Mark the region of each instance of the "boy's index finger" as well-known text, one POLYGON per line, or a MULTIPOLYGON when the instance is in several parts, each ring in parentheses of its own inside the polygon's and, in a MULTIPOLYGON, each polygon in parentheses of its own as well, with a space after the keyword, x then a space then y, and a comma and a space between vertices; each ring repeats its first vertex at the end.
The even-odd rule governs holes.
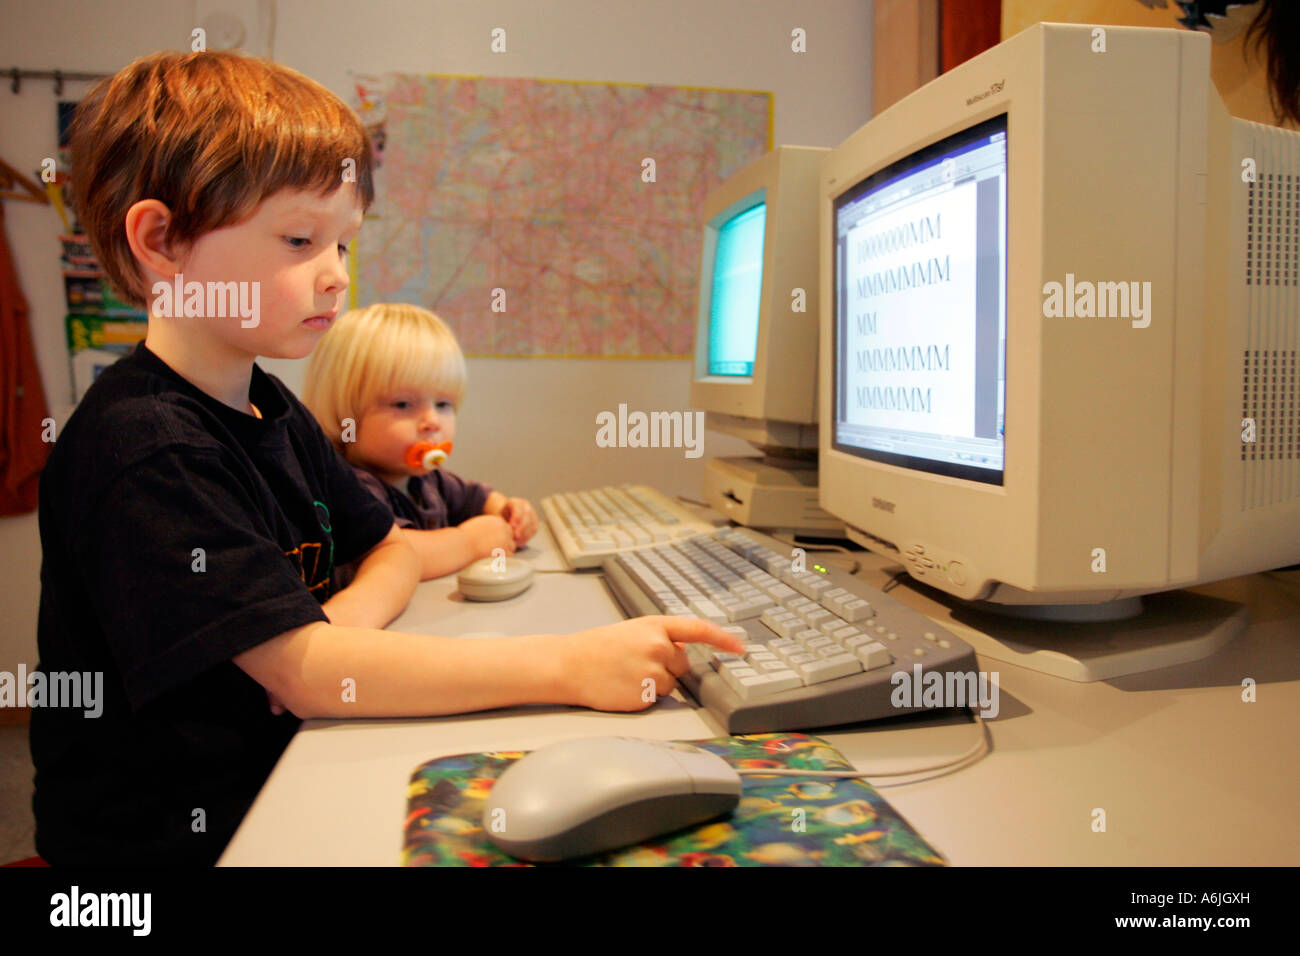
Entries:
POLYGON ((743 653, 745 642, 736 636, 721 629, 718 625, 701 618, 673 616, 662 616, 663 627, 671 640, 681 643, 707 643, 733 653, 743 653))

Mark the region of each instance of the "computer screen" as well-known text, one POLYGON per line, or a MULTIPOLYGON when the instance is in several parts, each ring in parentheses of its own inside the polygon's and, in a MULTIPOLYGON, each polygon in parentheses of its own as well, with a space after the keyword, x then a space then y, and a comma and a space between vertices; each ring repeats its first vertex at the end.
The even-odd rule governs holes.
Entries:
POLYGON ((1004 463, 1007 225, 1007 117, 1004 113, 929 145, 863 179, 834 200, 834 448, 863 458, 1001 485, 1004 463))
POLYGON ((762 283, 766 204, 760 201, 751 208, 737 214, 719 228, 710 284, 708 374, 721 376, 752 376, 757 349, 762 283))

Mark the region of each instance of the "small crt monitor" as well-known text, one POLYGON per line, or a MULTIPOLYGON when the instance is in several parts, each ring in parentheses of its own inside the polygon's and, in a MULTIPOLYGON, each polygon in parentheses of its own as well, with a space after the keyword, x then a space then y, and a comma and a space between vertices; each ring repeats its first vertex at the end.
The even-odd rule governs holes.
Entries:
POLYGON ((816 449, 816 353, 819 331, 818 287, 817 196, 821 164, 827 149, 783 145, 733 172, 705 197, 701 212, 702 240, 699 296, 690 403, 710 414, 710 427, 769 448, 816 449))

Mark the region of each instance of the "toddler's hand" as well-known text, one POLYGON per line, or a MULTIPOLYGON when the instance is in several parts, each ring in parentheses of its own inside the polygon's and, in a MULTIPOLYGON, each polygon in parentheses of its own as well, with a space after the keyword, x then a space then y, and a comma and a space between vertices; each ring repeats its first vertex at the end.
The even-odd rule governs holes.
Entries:
POLYGON ((504 550, 506 554, 513 554, 516 550, 515 537, 510 526, 503 518, 493 515, 478 515, 457 526, 468 537, 475 559, 491 557, 495 549, 499 548, 504 550))
POLYGON ((532 506, 525 498, 509 498, 501 514, 510 524, 516 546, 522 547, 538 531, 538 518, 532 506))
POLYGON ((702 642, 725 651, 743 654, 743 642, 703 619, 669 616, 646 616, 607 626, 595 628, 558 638, 569 659, 565 669, 571 682, 567 697, 571 703, 600 710, 617 711, 643 710, 674 689, 678 678, 691 667, 683 643, 702 642))

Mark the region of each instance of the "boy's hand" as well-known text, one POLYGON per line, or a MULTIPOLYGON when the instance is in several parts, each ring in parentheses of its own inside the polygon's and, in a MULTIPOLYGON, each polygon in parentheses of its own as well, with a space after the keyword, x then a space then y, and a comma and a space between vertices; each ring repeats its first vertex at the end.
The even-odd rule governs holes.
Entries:
POLYGON ((674 690, 678 678, 691 667, 683 643, 702 642, 724 651, 743 654, 743 642, 703 619, 668 616, 645 616, 559 638, 568 660, 565 667, 569 688, 565 698, 572 704, 608 711, 630 711, 643 710, 674 690))
POLYGON ((501 513, 501 517, 508 521, 513 535, 516 546, 521 547, 534 536, 538 528, 538 518, 532 506, 525 498, 509 498, 501 513))
POLYGON ((469 540, 474 559, 491 557, 495 549, 500 548, 507 554, 513 554, 517 548, 514 534, 510 526, 503 518, 493 515, 478 515, 460 524, 458 528, 469 540))

